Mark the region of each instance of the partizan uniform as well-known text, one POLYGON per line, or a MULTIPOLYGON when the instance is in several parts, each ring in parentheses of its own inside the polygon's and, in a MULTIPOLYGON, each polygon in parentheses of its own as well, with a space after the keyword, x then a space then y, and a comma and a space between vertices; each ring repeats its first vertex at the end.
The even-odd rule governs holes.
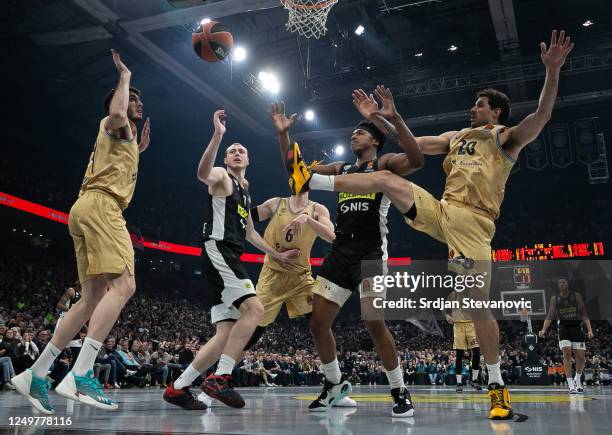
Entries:
POLYGON ((211 317, 212 323, 227 320, 236 320, 240 318, 239 305, 246 299, 255 295, 255 288, 239 258, 243 252, 250 205, 250 197, 248 192, 232 175, 228 174, 232 182, 232 192, 229 196, 223 197, 208 195, 208 203, 207 214, 204 226, 204 245, 202 252, 203 272, 207 280, 207 303, 212 306, 211 317))
POLYGON ((314 285, 308 256, 317 237, 315 231, 308 225, 303 225, 299 235, 292 234, 291 230, 285 231, 286 226, 301 214, 306 214, 313 218, 315 203, 311 201, 299 212, 293 213, 290 208, 288 198, 281 198, 273 216, 267 226, 264 235, 264 240, 280 252, 298 248, 302 254, 288 262, 281 263, 266 255, 257 285, 257 295, 264 307, 264 316, 259 326, 266 326, 274 322, 284 302, 290 318, 300 317, 312 312, 312 294, 314 285))
POLYGON ((66 301, 65 306, 64 304, 65 310, 61 312, 56 323, 56 325, 54 331, 57 331, 61 322, 63 319, 66 313, 69 311, 70 307, 77 303, 80 300, 81 296, 80 292, 76 289, 75 290, 75 296, 66 301))
MULTIPOLYGON (((331 301, 341 306, 348 300, 352 292, 359 287, 362 297, 371 295, 371 290, 361 286, 362 280, 383 274, 386 270, 386 261, 388 257, 386 236, 388 232, 386 225, 390 200, 381 193, 361 194, 353 194, 338 192, 338 199, 335 236, 331 251, 325 258, 317 278, 314 292, 331 301)), ((359 166, 344 163, 340 171, 340 175, 356 173, 370 173, 378 170, 378 160, 374 160, 363 163, 359 166)))
POLYGON ((76 254, 79 279, 81 283, 103 273, 121 274, 127 267, 130 274, 134 275, 134 253, 132 243, 122 213, 128 206, 135 189, 139 158, 139 153, 135 125, 130 121, 133 137, 131 141, 113 138, 105 128, 106 118, 100 121, 98 134, 78 198, 70 210, 69 221, 69 232, 73 238, 76 254))
POLYGON ((484 274, 485 286, 479 289, 488 295, 490 290, 491 266, 491 243, 495 230, 494 221, 498 218, 505 191, 505 185, 515 161, 507 154, 500 144, 499 134, 507 128, 498 124, 462 129, 451 139, 449 152, 444 161, 443 167, 447 177, 442 201, 436 200, 429 192, 413 183, 413 187, 416 215, 415 220, 405 219, 413 228, 423 232, 448 245, 449 255, 449 263, 455 271, 462 273, 473 273, 484 274))
POLYGON ((567 347, 571 347, 572 349, 585 350, 585 335, 582 329, 582 315, 584 308, 584 304, 581 294, 571 291, 567 298, 560 295, 553 296, 555 300, 556 315, 558 320, 558 336, 560 349, 567 347))
MULTIPOLYGON (((451 312, 451 316, 453 320, 453 335, 454 333, 453 349, 458 350, 468 350, 479 347, 474 327, 474 324, 461 308, 453 308, 451 312)), ((448 301, 461 300, 455 291, 447 298, 448 301)))

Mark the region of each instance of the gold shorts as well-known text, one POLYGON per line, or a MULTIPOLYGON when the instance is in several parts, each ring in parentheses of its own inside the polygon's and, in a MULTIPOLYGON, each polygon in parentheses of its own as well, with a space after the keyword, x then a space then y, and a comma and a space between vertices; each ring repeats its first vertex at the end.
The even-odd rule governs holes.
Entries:
POLYGON ((73 205, 70 211, 68 224, 70 234, 73 239, 76 255, 79 279, 81 283, 103 273, 120 274, 127 268, 130 274, 134 275, 134 252, 132 242, 121 210, 116 201, 109 195, 99 192, 90 191, 84 193, 73 205))
POLYGON ((287 310, 290 318, 294 318, 303 316, 312 312, 312 306, 314 281, 310 271, 300 274, 295 274, 273 270, 267 266, 263 266, 256 287, 256 293, 264 308, 264 315, 259 326, 266 326, 274 322, 283 304, 286 304, 287 310))
POLYGON ((417 217, 413 220, 406 218, 406 222, 415 229, 427 234, 448 246, 449 258, 449 269, 461 274, 483 274, 484 286, 478 289, 488 297, 490 292, 491 276, 491 241, 495 232, 494 222, 488 217, 475 212, 466 206, 462 207, 449 203, 444 200, 439 201, 428 192, 412 182, 417 217), (467 270, 463 265, 470 262, 474 263, 472 267, 467 270))
POLYGON ((480 346, 477 339, 473 322, 456 322, 453 326, 454 336, 453 349, 469 350, 480 346))

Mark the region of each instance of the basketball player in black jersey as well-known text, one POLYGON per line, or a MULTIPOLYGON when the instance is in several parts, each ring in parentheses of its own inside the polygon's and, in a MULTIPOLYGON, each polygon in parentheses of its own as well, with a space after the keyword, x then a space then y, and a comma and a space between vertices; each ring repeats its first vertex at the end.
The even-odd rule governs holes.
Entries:
POLYGON ((543 338, 555 317, 558 319, 558 332, 559 346, 563 353, 564 367, 570 394, 583 393, 584 391, 581 381, 581 377, 585 364, 585 335, 581 327, 581 322, 586 326, 588 339, 593 339, 592 328, 581 293, 570 291, 567 279, 558 279, 559 294, 552 297, 550 301, 549 310, 542 329, 538 335, 543 338), (576 375, 572 379, 572 350, 574 350, 576 367, 576 375))
POLYGON ((60 311, 58 319, 55 326, 56 331, 65 314, 69 311, 70 307, 77 303, 81 299, 80 287, 80 283, 76 282, 74 287, 68 287, 62 295, 60 299, 56 305, 56 308, 60 311))
MULTIPOLYGON (((338 198, 335 237, 331 251, 325 258, 317 278, 317 284, 314 288, 313 309, 310 321, 310 327, 326 379, 322 393, 309 406, 310 411, 324 411, 350 393, 351 384, 342 380, 336 353, 336 344, 331 328, 341 308, 355 290, 359 289, 365 326, 373 340, 375 348, 383 363, 389 382, 394 403, 392 417, 408 417, 413 415, 413 407, 409 393, 405 386, 394 339, 381 317, 373 318, 364 312, 364 307, 372 306, 370 299, 381 294, 374 294, 363 284, 369 278, 384 273, 387 257, 387 213, 391 202, 382 194, 351 195, 340 192, 338 198), (362 272, 362 261, 368 261, 368 272, 362 272)), ((399 175, 408 175, 423 166, 423 157, 411 134, 396 109, 390 91, 379 89, 378 96, 382 102, 381 115, 393 125, 398 133, 392 139, 404 148, 405 153, 389 153, 378 156, 385 142, 385 134, 371 122, 363 120, 357 125, 351 136, 351 148, 356 158, 356 163, 338 162, 326 165, 316 164, 314 171, 321 174, 332 175, 355 173, 368 173, 381 170, 388 170, 399 175)), ((285 116, 284 102, 273 105, 272 117, 285 116)), ((281 141, 281 155, 285 156, 289 144, 281 141)), ((296 115, 292 115, 284 124, 289 128, 296 115)))
POLYGON ((206 286, 207 299, 212 305, 211 320, 216 326, 216 334, 200 350, 192 362, 174 383, 170 383, 163 396, 167 402, 189 409, 206 409, 206 405, 189 390, 189 386, 208 368, 218 360, 217 370, 203 382, 202 388, 207 395, 232 407, 241 408, 246 404, 242 398, 233 388, 231 374, 235 364, 262 317, 264 309, 255 292, 255 288, 240 260, 240 256, 244 250, 244 241, 248 240, 252 245, 279 261, 284 262, 298 255, 298 249, 278 252, 266 242, 255 230, 249 213, 250 199, 245 173, 249 160, 246 148, 240 144, 234 143, 226 149, 224 158, 225 168, 213 166, 222 138, 226 131, 225 122, 225 111, 219 110, 214 113, 213 121, 215 132, 200 161, 197 173, 198 178, 208 186, 208 207, 204 230, 204 245, 202 251, 203 273, 207 281, 206 286))

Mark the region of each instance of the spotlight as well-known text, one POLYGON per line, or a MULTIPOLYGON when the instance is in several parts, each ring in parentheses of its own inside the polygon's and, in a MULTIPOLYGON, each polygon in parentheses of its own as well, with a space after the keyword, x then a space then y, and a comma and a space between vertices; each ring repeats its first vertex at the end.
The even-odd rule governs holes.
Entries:
POLYGON ((453 52, 457 51, 458 49, 458 47, 456 45, 452 44, 448 49, 448 51, 453 52))
POLYGON ((315 116, 315 115, 314 111, 310 110, 306 110, 306 111, 304 115, 306 120, 310 121, 314 120, 315 116))
POLYGON ((201 26, 202 25, 204 25, 210 22, 211 20, 210 18, 206 17, 204 18, 200 21, 201 26))
POLYGON ((340 156, 344 154, 344 146, 340 144, 339 144, 334 147, 334 153, 336 156, 340 156))
POLYGON ((587 20, 581 24, 583 25, 581 26, 585 27, 589 27, 593 25, 594 23, 594 22, 590 20, 587 20))
POLYGON ((232 59, 238 62, 241 62, 245 60, 247 56, 247 52, 245 48, 241 46, 236 46, 232 51, 232 59))
POLYGON ((413 55, 416 57, 421 57, 423 56, 423 52, 418 52, 413 55))
POLYGON ((354 31, 355 34, 359 36, 363 34, 365 30, 365 29, 362 25, 358 25, 356 29, 354 31))
POLYGON ((276 76, 272 73, 264 71, 260 71, 258 74, 258 78, 262 85, 264 89, 268 91, 273 94, 277 94, 280 89, 280 85, 276 76))

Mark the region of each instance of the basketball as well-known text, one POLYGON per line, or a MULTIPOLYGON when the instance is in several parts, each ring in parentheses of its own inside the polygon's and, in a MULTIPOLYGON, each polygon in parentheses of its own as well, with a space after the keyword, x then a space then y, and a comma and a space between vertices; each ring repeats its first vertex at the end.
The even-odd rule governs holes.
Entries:
POLYGON ((217 62, 226 58, 230 53, 233 46, 233 37, 229 30, 221 24, 215 21, 211 21, 199 26, 196 32, 192 34, 192 42, 195 53, 201 58, 209 62, 217 62))

